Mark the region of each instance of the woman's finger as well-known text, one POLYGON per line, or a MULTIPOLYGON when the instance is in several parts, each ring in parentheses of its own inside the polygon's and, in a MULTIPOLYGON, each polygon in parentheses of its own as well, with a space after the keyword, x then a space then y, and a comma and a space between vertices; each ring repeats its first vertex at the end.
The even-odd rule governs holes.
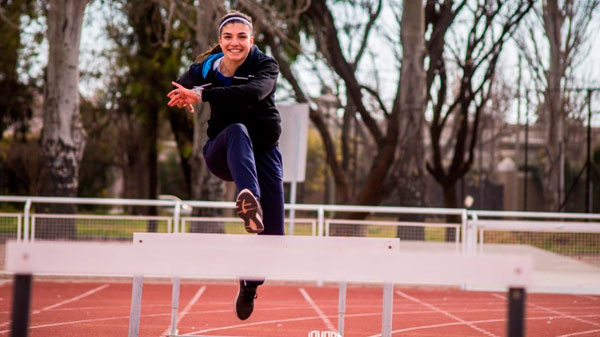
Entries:
POLYGON ((166 95, 171 98, 172 98, 172 97, 177 95, 178 93, 178 89, 176 89, 171 91, 166 95))
POLYGON ((183 86, 178 83, 177 83, 173 81, 172 80, 172 85, 176 86, 178 88, 183 88, 183 86))
POLYGON ((170 100, 167 104, 172 107, 173 106, 178 104, 182 104, 180 103, 180 99, 176 98, 174 98, 170 100))
POLYGON ((188 104, 187 107, 188 111, 193 114, 194 112, 194 108, 192 104, 188 104))

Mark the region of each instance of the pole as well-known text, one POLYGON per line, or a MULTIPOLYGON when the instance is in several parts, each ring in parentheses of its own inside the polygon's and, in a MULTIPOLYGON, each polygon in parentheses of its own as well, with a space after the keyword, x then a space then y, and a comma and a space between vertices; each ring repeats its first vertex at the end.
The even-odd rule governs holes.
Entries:
POLYGON ((14 274, 13 291, 12 313, 11 326, 11 337, 28 337, 29 319, 29 314, 31 298, 31 294, 32 274, 14 274))
POLYGON ((591 175, 590 177, 591 171, 591 118, 592 114, 591 107, 591 100, 592 90, 588 89, 588 95, 587 99, 588 109, 588 114, 587 137, 587 147, 586 170, 586 208, 587 213, 592 213, 591 194, 591 187, 590 189, 591 181, 591 175))
POLYGON ((520 130, 519 125, 520 127, 521 109, 521 93, 522 75, 522 71, 521 67, 522 57, 523 56, 519 55, 518 62, 518 77, 517 100, 517 122, 515 148, 515 163, 518 163, 518 154, 520 139, 520 130))
POLYGON ((525 336, 525 298, 526 294, 524 288, 510 288, 508 295, 508 308, 507 331, 507 337, 521 337, 525 336))
POLYGON ((528 179, 528 157, 529 135, 529 103, 530 105, 529 98, 529 90, 526 90, 526 115, 525 136, 525 140, 524 163, 524 211, 527 211, 528 185, 527 187, 528 179))

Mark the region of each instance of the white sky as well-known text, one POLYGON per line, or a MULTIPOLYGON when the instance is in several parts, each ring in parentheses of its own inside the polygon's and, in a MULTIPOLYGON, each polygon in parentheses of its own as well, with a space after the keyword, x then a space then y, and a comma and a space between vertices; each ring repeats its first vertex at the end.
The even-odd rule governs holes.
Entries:
MULTIPOLYGON (((375 85, 375 73, 379 77, 383 99, 389 106, 395 94, 399 69, 392 50, 394 48, 381 32, 394 36, 398 35, 398 27, 390 4, 398 1, 389 0, 385 2, 384 10, 378 22, 379 30, 373 30, 373 36, 369 43, 369 49, 375 56, 374 60, 365 55, 361 64, 359 77, 371 85, 375 85)), ((80 62, 80 69, 95 69, 103 73, 107 73, 108 64, 100 55, 110 44, 104 32, 105 20, 102 6, 99 1, 93 1, 86 10, 82 34, 80 62)), ((576 70, 576 77, 591 85, 600 87, 600 33, 600 20, 592 20, 590 42, 590 51, 587 58, 576 70)), ((516 87, 518 51, 511 41, 503 52, 501 63, 504 75, 508 80, 513 79, 516 87)), ((309 94, 314 97, 320 95, 320 84, 307 63, 303 62, 295 66, 295 70, 299 73, 302 81, 309 94)), ((106 79, 99 80, 82 77, 80 89, 84 96, 90 97, 99 89, 106 85, 106 79)), ((33 74, 41 72, 47 60, 47 43, 43 43, 40 55, 32 70, 33 74)), ((32 32, 41 30, 44 26, 29 24, 25 32, 32 32)), ((593 107, 594 111, 600 111, 600 92, 595 97, 593 107)), ((353 13, 341 12, 335 16, 341 18, 351 16, 353 13)), ((516 118, 516 107, 508 118, 514 122, 516 118)), ((25 36, 24 40, 25 45, 30 37, 25 36)), ((322 74, 327 78, 327 73, 322 74)))

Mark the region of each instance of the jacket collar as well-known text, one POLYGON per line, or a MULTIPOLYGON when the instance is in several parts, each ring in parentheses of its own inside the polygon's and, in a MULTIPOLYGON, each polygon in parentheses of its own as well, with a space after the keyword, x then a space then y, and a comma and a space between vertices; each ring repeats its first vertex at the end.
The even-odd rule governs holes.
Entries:
MULTIPOLYGON (((255 45, 253 45, 246 59, 235 71, 234 76, 246 76, 252 71, 255 64, 258 59, 262 53, 259 48, 255 45)), ((208 78, 209 73, 214 76, 215 72, 213 69, 213 63, 219 58, 223 57, 223 53, 221 52, 219 53, 213 54, 206 58, 206 59, 203 63, 202 70, 202 74, 204 78, 208 78)))
POLYGON ((253 45, 246 59, 236 70, 234 76, 238 76, 242 75, 244 76, 251 72, 257 60, 262 53, 259 48, 255 45, 253 45))

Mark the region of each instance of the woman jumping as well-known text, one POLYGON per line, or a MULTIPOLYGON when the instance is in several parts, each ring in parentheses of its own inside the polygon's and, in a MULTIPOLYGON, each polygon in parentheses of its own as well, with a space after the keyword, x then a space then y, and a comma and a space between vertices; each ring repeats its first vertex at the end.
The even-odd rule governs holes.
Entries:
MULTIPOLYGON (((284 206, 282 170, 282 159, 278 144, 281 128, 280 115, 273 102, 279 70, 278 65, 274 59, 262 53, 254 44, 252 18, 240 12, 230 12, 221 19, 218 29, 219 35, 219 44, 200 55, 195 63, 173 85, 177 88, 168 93, 169 106, 187 107, 193 113, 192 105, 202 101, 209 103, 211 110, 207 133, 209 139, 202 150, 207 167, 212 173, 224 180, 234 181, 239 192, 236 199, 236 211, 243 221, 246 231, 263 235, 284 235, 284 206)), ((235 303, 235 311, 239 319, 246 320, 253 311, 257 288, 263 281, 241 280, 235 303)))

